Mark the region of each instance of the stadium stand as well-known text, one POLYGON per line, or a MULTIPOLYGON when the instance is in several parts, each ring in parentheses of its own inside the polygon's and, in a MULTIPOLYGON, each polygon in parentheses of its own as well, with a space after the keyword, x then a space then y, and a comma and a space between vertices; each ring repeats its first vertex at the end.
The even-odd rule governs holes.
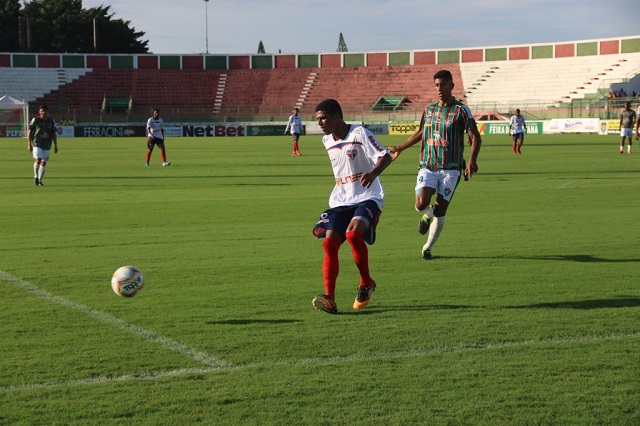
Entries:
MULTIPOLYGON (((381 96, 400 97, 405 99, 404 105, 405 109, 419 109, 426 103, 432 101, 435 97, 435 90, 433 86, 433 74, 443 67, 439 65, 429 66, 370 67, 356 67, 325 69, 319 68, 315 70, 316 77, 307 94, 303 103, 304 108, 311 109, 325 98, 336 98, 348 109, 357 109, 370 111, 378 101, 381 96)), ((449 68, 457 81, 461 79, 459 64, 449 64, 449 68)), ((459 97, 463 95, 462 87, 455 89, 455 95, 459 97)))
POLYGON ((621 81, 640 71, 640 52, 635 54, 591 56, 505 61, 466 63, 460 64, 462 73, 468 104, 476 109, 512 108, 533 105, 540 107, 557 107, 563 102, 569 102, 573 99, 582 98, 590 94, 604 96, 613 82, 621 81))
MULTIPOLYGON (((221 114, 226 115, 239 111, 244 107, 258 106, 257 115, 288 112, 294 105, 304 110, 312 111, 319 102, 327 98, 337 98, 346 109, 371 110, 381 96, 400 97, 404 99, 404 105, 408 108, 410 104, 420 105, 434 97, 434 92, 432 76, 441 67, 435 66, 409 67, 367 67, 295 69, 249 70, 229 70, 226 74, 226 83, 222 93, 221 114), (280 106, 285 106, 283 111, 277 110, 280 106)), ((450 67, 455 77, 460 79, 460 68, 455 64, 450 67)))
POLYGON ((0 96, 5 95, 9 95, 17 99, 23 100, 27 102, 33 102, 59 87, 69 84, 91 70, 85 69, 72 68, 68 69, 62 68, 58 69, 42 68, 2 68, 1 72, 0 87, 0 96))
POLYGON ((147 117, 153 108, 160 108, 169 120, 195 119, 208 121, 271 120, 285 119, 295 105, 307 116, 311 116, 316 104, 325 98, 336 98, 351 117, 378 116, 381 121, 395 119, 399 114, 410 120, 436 98, 432 77, 439 69, 450 69, 457 84, 453 94, 483 116, 500 120, 517 107, 540 118, 547 114, 592 114, 608 115, 622 101, 616 98, 613 104, 606 94, 613 88, 640 91, 640 36, 592 40, 541 45, 505 46, 436 51, 259 55, 50 55, 0 53, 0 93, 27 100, 32 108, 39 103, 48 103, 53 114, 77 117, 77 121, 129 121, 147 117))

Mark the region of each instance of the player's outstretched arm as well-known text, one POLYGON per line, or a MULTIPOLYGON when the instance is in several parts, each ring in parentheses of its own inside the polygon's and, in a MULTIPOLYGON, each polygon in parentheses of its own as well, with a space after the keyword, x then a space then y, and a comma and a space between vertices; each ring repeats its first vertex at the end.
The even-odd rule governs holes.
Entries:
POLYGON ((418 130, 405 141, 401 144, 397 146, 391 146, 387 148, 391 154, 391 160, 393 161, 399 156, 401 152, 413 145, 422 140, 422 130, 418 130))

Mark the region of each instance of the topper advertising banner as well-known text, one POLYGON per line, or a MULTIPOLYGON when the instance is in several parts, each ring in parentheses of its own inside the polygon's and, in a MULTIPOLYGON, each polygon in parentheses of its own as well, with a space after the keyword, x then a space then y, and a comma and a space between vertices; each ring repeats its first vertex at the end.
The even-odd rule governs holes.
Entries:
POLYGON ((420 126, 419 122, 414 122, 412 123, 392 123, 388 125, 389 131, 389 135, 410 135, 414 133, 419 130, 419 126, 420 126))

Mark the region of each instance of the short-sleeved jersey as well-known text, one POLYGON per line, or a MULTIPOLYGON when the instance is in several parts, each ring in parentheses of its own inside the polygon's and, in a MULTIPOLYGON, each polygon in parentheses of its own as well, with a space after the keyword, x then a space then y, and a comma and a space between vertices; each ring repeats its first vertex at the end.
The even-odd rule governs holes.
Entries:
POLYGON ((635 123, 636 119, 636 112, 630 109, 629 110, 623 109, 621 112, 620 118, 621 122, 620 121, 621 128, 632 128, 635 123))
POLYGON ((52 145, 54 135, 56 130, 54 121, 52 118, 48 117, 44 120, 39 117, 34 117, 30 123, 29 129, 33 137, 33 145, 44 150, 50 150, 52 145))
POLYGON ((163 119, 159 117, 158 119, 150 117, 147 122, 147 126, 148 136, 152 136, 156 138, 163 138, 163 131, 162 133, 163 125, 163 119))
POLYGON ((520 115, 513 115, 510 119, 510 124, 511 134, 513 134, 524 133, 525 129, 525 120, 524 116, 520 115))
POLYGON ((287 126, 285 129, 285 134, 290 127, 290 130, 291 134, 298 133, 296 134, 301 134, 302 132, 302 120, 300 116, 296 115, 291 115, 287 124, 287 126))
POLYGON ((427 105, 421 121, 421 127, 423 131, 420 158, 420 168, 426 168, 432 171, 447 170, 462 170, 466 131, 477 128, 469 108, 460 101, 455 100, 449 105, 439 106, 437 102, 427 105))
POLYGON ((331 134, 324 136, 322 140, 331 162, 335 179, 335 186, 330 196, 329 203, 330 208, 356 205, 367 200, 373 200, 382 210, 384 199, 384 190, 379 178, 376 178, 369 188, 362 187, 360 179, 363 174, 368 173, 374 168, 379 158, 388 154, 388 150, 381 144, 371 132, 362 126, 351 125, 345 138, 336 141, 331 134))

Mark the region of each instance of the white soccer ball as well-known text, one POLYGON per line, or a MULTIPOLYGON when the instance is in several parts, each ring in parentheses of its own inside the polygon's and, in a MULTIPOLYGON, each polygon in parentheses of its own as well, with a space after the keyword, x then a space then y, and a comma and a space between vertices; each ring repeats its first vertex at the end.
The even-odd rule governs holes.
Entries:
POLYGON ((115 271, 112 277, 111 282, 112 289, 117 295, 130 298, 136 295, 143 288, 144 284, 143 276, 140 270, 133 266, 122 266, 115 271))

